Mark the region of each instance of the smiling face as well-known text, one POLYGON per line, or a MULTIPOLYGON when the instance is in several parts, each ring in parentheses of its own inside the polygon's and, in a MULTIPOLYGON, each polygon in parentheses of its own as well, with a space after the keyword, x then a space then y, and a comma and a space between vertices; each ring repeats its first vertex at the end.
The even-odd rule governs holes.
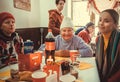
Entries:
POLYGON ((61 11, 63 10, 65 2, 62 0, 61 0, 57 3, 59 4, 56 4, 58 10, 61 11))
POLYGON ((68 27, 64 28, 62 28, 60 33, 63 39, 67 41, 71 39, 73 37, 74 33, 73 29, 68 27))
POLYGON ((1 29, 5 35, 10 36, 11 36, 12 33, 15 32, 15 20, 11 18, 8 18, 4 20, 0 28, 1 28, 1 29))
POLYGON ((100 33, 107 34, 111 32, 113 32, 111 31, 117 27, 117 26, 114 22, 113 18, 111 16, 108 12, 103 12, 100 14, 99 23, 98 21, 98 26, 100 33))

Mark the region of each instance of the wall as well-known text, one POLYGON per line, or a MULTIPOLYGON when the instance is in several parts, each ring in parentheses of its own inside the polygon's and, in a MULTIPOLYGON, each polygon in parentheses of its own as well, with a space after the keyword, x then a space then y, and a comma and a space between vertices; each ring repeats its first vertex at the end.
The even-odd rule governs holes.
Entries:
MULTIPOLYGON (((31 0, 31 10, 30 12, 28 11, 23 10, 15 8, 14 7, 13 0, 0 0, 0 12, 5 11, 11 12, 15 17, 16 19, 16 28, 17 28, 32 27, 30 28, 35 27, 48 27, 48 11, 49 9, 53 9, 56 8, 55 1, 56 0, 31 0)), ((65 9, 64 7, 63 13, 66 17, 67 13, 67 4, 65 4, 65 9)))
POLYGON ((36 27, 40 26, 40 19, 39 21, 40 16, 40 12, 37 10, 40 8, 39 4, 39 0, 31 0, 31 11, 30 12, 28 11, 23 10, 15 8, 14 7, 13 0, 1 0, 0 3, 0 12, 5 11, 11 12, 13 15, 14 13, 14 15, 16 19, 16 26, 17 28, 28 27, 36 27))

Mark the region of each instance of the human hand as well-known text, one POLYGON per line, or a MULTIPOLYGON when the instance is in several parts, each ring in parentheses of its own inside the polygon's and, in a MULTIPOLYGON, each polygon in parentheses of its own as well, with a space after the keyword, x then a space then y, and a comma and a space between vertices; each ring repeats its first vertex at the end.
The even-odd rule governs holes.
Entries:
POLYGON ((55 51, 55 56, 64 57, 69 57, 69 50, 59 50, 55 51))

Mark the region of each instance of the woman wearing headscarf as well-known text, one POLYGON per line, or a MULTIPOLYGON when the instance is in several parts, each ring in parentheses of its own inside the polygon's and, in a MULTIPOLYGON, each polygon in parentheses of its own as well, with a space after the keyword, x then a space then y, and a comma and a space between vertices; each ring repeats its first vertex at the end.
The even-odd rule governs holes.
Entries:
POLYGON ((11 13, 7 12, 1 12, 0 15, 0 67, 2 67, 8 64, 9 62, 10 61, 15 60, 17 59, 17 55, 20 53, 23 53, 23 42, 22 38, 19 37, 18 33, 15 32, 15 19, 13 15, 11 13))
POLYGON ((120 82, 120 32, 117 30, 118 28, 119 15, 115 10, 111 9, 107 9, 107 10, 102 11, 100 14, 98 25, 99 31, 101 33, 98 37, 96 45, 96 60, 97 64, 100 77, 101 81, 102 82, 120 82))

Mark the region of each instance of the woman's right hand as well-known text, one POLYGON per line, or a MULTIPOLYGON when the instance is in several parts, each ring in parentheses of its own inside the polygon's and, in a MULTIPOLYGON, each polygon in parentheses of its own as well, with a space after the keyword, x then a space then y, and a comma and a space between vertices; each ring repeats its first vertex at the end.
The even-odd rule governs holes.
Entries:
POLYGON ((69 57, 70 55, 69 54, 69 50, 59 50, 55 51, 55 56, 64 57, 69 57))

